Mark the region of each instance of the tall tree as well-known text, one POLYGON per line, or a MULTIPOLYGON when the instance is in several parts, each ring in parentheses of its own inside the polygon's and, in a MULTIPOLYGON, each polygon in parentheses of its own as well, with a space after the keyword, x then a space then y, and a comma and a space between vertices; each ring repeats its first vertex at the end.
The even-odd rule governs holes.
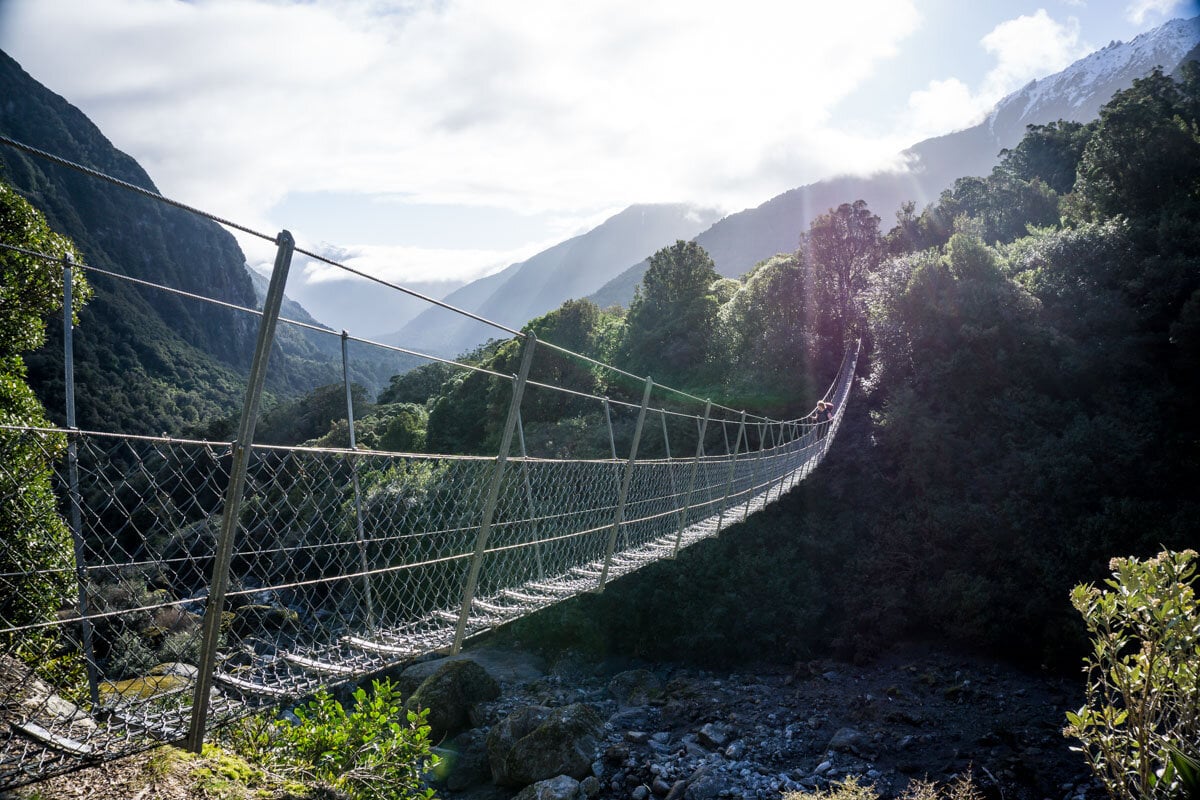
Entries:
POLYGON ((746 276, 744 285, 720 310, 721 347, 728 365, 730 387, 742 395, 753 394, 754 406, 804 411, 824 388, 821 384, 828 378, 814 369, 818 354, 832 349, 841 357, 841 342, 826 348, 813 329, 813 279, 811 267, 803 252, 789 255, 778 255, 759 264, 746 276))
POLYGON ((1101 217, 1122 214, 1132 217, 1148 217, 1168 205, 1183 201, 1200 202, 1200 114, 1200 66, 1193 62, 1184 66, 1180 83, 1156 69, 1151 75, 1135 81, 1130 89, 1118 93, 1101 111, 1096 131, 1088 142, 1079 165, 1079 177, 1076 187, 1086 216, 1101 217))
POLYGON ((1047 125, 1029 125, 1025 136, 1014 148, 1001 150, 1001 163, 998 168, 1018 179, 1028 181, 1039 178, 1058 194, 1066 194, 1072 190, 1075 184, 1078 166, 1088 140, 1095 129, 1095 122, 1089 124, 1060 120, 1047 125))
POLYGON ((708 253, 697 244, 680 240, 654 254, 629 309, 624 351, 630 371, 652 375, 661 382, 693 380, 702 372, 709 355, 714 333, 718 306, 714 285, 720 278, 708 253))
POLYGON ((801 248, 807 252, 815 267, 816 286, 821 295, 822 315, 832 323, 839 338, 845 338, 848 331, 859 328, 863 315, 856 302, 857 295, 866 287, 868 275, 877 269, 883 250, 879 228, 880 218, 871 212, 863 199, 850 204, 844 203, 815 219, 801 242, 801 248))

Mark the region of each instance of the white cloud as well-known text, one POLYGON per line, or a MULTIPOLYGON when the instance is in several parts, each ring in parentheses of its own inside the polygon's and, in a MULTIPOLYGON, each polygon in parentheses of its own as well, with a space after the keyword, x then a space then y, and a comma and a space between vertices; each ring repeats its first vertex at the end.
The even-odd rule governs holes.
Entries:
POLYGON ((461 0, 429 4, 204 0, 164 3, 153 0, 8 0, 9 26, 22 32, 2 44, 38 78, 82 107, 117 145, 137 157, 165 192, 251 225, 264 225, 265 212, 289 191, 403 192, 416 202, 480 204, 577 214, 632 202, 688 199, 738 208, 836 169, 855 168, 862 157, 847 145, 816 155, 817 144, 827 145, 830 108, 870 76, 917 24, 913 3, 882 0, 845 4, 683 2, 526 0, 520 3, 461 0))
MULTIPOLYGON (((509 250, 425 248, 398 246, 353 245, 346 247, 322 244, 310 249, 314 252, 356 270, 389 282, 402 285, 419 281, 438 281, 448 283, 465 283, 495 272, 512 264, 526 259, 557 242, 540 242, 509 250)), ((302 271, 308 284, 321 284, 354 279, 352 275, 343 270, 325 263, 309 260, 302 271)))
POLYGON ((1179 0, 1134 0, 1126 6, 1125 11, 1126 18, 1131 22, 1138 25, 1142 25, 1147 17, 1154 15, 1165 17, 1171 14, 1175 9, 1184 4, 1179 0))
POLYGON ((1026 15, 1001 23, 981 40, 984 49, 997 59, 997 63, 984 80, 983 92, 997 100, 1031 80, 1061 70, 1092 49, 1080 41, 1080 25, 1078 19, 1071 17, 1062 25, 1050 17, 1044 9, 1039 9, 1033 16, 1026 15))
POLYGON ((938 133, 965 127, 978 120, 980 102, 967 85, 956 78, 931 81, 926 89, 913 92, 908 99, 908 108, 915 125, 919 126, 912 138, 919 140, 938 133))
POLYGON ((1043 8, 1031 15, 1023 15, 999 24, 979 41, 983 49, 995 59, 995 65, 987 72, 978 88, 973 91, 958 78, 931 81, 927 88, 911 94, 908 103, 912 136, 916 139, 970 126, 980 121, 999 100, 1032 80, 1061 70, 1090 51, 1091 47, 1080 40, 1079 20, 1070 16, 1064 24, 1054 20, 1043 8))

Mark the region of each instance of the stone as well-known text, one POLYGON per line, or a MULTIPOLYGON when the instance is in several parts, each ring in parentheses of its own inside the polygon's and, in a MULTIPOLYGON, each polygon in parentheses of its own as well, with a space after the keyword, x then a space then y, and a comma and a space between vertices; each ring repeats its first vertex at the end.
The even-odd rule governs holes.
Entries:
POLYGON ((613 677, 608 686, 609 693, 621 709, 643 706, 662 698, 664 688, 660 679, 650 671, 642 669, 624 671, 613 677))
POLYGON ((625 732, 625 739, 633 744, 640 745, 645 744, 650 741, 650 737, 648 733, 641 731, 631 731, 633 730, 625 732))
POLYGON ((193 683, 191 679, 176 674, 153 674, 145 676, 132 678, 119 681, 102 681, 99 685, 99 696, 103 705, 118 705, 124 703, 133 703, 190 686, 193 683))
POLYGON ((658 777, 653 780, 651 787, 651 791, 656 795, 661 796, 667 795, 671 789, 671 784, 666 781, 663 777, 658 777))
POLYGON ((684 795, 685 800, 716 800, 728 787, 727 779, 715 770, 702 768, 689 779, 684 795))
POLYGON ((198 676, 199 670, 197 666, 182 662, 166 662, 154 666, 149 672, 150 675, 161 676, 176 676, 185 678, 194 679, 198 676))
POLYGON ((456 736, 437 749, 437 754, 443 758, 436 771, 437 780, 450 791, 460 791, 489 782, 491 777, 486 747, 486 732, 480 729, 471 729, 456 736))
POLYGON ((730 742, 732 738, 732 733, 728 726, 718 723, 707 723, 698 731, 697 736, 698 741, 703 745, 711 749, 720 749, 726 747, 730 742))
POLYGON ((739 760, 745 755, 746 749, 745 741, 738 739, 727 746, 724 752, 725 757, 732 760, 739 760))
POLYGON ((521 787, 559 775, 567 775, 577 780, 584 778, 588 773, 602 733, 603 720, 593 707, 583 704, 575 704, 552 710, 539 706, 529 706, 518 710, 492 728, 487 737, 488 756, 494 781, 500 786, 521 787))
POLYGON ((588 798, 594 798, 598 796, 602 789, 599 779, 595 776, 589 776, 580 782, 580 787, 584 794, 588 798))
POLYGON ((431 738, 436 741, 456 734, 471 727, 470 710, 476 703, 497 698, 500 693, 499 685, 481 666, 469 660, 446 661, 423 681, 406 701, 406 707, 412 710, 429 708, 428 723, 431 729, 431 738))
POLYGON ((515 796, 514 800, 583 800, 585 794, 581 787, 580 782, 566 775, 562 775, 537 782, 526 787, 515 796))
POLYGON ((826 748, 827 750, 858 753, 865 742, 863 734, 854 728, 844 727, 838 730, 830 740, 826 748))
POLYGON ((832 769, 832 761, 826 760, 818 764, 813 773, 815 775, 822 775, 828 772, 832 769))
POLYGON ((281 606, 252 604, 237 609, 233 614, 228 630, 235 636, 241 638, 266 633, 289 632, 299 630, 299 616, 297 612, 281 606))
POLYGON ((394 679, 395 686, 404 697, 408 697, 429 677, 447 662, 465 660, 461 655, 451 657, 426 660, 405 667, 394 679))
POLYGON ((650 794, 649 788, 644 785, 638 785, 632 790, 631 795, 632 800, 647 800, 650 794))
POLYGON ((671 787, 664 800, 684 800, 688 783, 686 780, 677 780, 671 787))

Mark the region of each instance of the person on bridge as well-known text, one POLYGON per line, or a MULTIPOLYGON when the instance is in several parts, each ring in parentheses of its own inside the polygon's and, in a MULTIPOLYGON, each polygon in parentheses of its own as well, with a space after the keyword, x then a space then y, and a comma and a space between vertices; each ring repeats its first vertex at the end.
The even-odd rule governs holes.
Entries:
POLYGON ((818 426, 817 431, 818 438, 823 438, 833 417, 834 409, 833 403, 822 400, 818 401, 817 408, 811 418, 818 426))

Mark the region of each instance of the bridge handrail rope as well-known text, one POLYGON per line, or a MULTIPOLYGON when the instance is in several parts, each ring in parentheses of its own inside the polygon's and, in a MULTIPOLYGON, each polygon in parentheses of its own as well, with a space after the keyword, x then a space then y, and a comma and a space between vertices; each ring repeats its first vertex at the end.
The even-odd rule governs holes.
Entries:
POLYGON ((231 442, 82 430, 74 426, 72 371, 67 366, 67 427, 0 424, 0 503, 22 503, 31 463, 48 463, 60 508, 71 511, 69 542, 49 530, 42 533, 51 551, 26 572, 0 572, 0 598, 33 587, 79 597, 70 611, 54 616, 9 616, 0 603, 0 660, 34 696, 0 697, 0 791, 184 738, 198 750, 207 728, 272 705, 295 701, 320 687, 358 681, 424 654, 456 650, 473 637, 567 598, 603 589, 608 582, 711 537, 777 499, 820 465, 837 431, 857 364, 858 344, 848 348, 823 398, 835 402, 831 421, 777 420, 715 404, 295 248, 288 233, 272 238, 0 135, 1 143, 277 244, 279 251, 263 311, 8 244, 0 249, 64 265, 64 354, 71 364, 71 277, 73 269, 258 317, 261 325, 239 436, 231 442), (404 453, 359 448, 354 438, 348 340, 469 370, 512 386, 506 432, 499 455, 404 453), (514 375, 381 343, 278 315, 292 251, 298 252, 490 325, 522 340, 522 371, 514 375), (341 338, 350 448, 254 444, 253 420, 276 321, 341 338), (599 403, 607 455, 549 458, 528 453, 520 406, 526 387, 599 403), (543 348, 643 383, 641 404, 526 378, 535 349, 543 348), (15 658, 18 641, 29 647, 71 647, 87 667, 87 684, 37 688, 30 659, 15 658), (167 634, 155 640, 154 658, 197 665, 181 674, 146 676, 132 669, 128 640, 142 641, 147 618, 167 634), (660 449, 639 457, 647 411, 661 415, 660 449), (704 407, 703 415, 649 403, 654 391, 704 407), (619 453, 612 414, 634 429, 619 453), (520 452, 510 452, 515 429, 520 452))

